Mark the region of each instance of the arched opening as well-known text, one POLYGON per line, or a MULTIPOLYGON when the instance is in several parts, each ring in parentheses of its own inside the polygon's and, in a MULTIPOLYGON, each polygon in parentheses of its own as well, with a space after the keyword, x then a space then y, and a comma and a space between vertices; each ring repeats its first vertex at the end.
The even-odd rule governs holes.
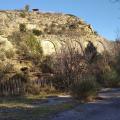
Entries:
POLYGON ((81 54, 84 54, 84 50, 80 41, 75 40, 74 42, 75 42, 76 47, 77 51, 81 54))
POLYGON ((49 55, 57 53, 56 52, 56 47, 54 43, 52 41, 48 40, 41 40, 41 44, 43 51, 44 56, 45 55, 49 55))
POLYGON ((97 49, 97 52, 100 53, 104 52, 106 49, 104 44, 100 41, 96 41, 94 44, 97 49))
MULTIPOLYGON (((106 47, 105 46, 101 41, 97 40, 91 43, 93 43, 93 44, 96 48, 98 53, 101 53, 106 50, 106 47)), ((88 40, 84 42, 83 44, 84 50, 86 48, 89 42, 89 40, 88 40)))
POLYGON ((83 44, 83 48, 85 49, 88 45, 89 41, 85 41, 83 44))

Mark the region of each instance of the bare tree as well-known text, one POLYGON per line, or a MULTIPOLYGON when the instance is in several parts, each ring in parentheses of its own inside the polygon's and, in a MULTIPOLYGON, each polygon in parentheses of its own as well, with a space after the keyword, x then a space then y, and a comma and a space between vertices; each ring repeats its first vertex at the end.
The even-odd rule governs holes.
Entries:
POLYGON ((95 56, 96 58, 97 53, 96 49, 92 43, 89 43, 86 49, 85 50, 85 54, 82 55, 79 51, 80 50, 75 48, 79 46, 73 46, 73 41, 67 41, 67 44, 61 48, 61 53, 59 55, 59 59, 58 61, 57 59, 58 65, 56 72, 57 72, 56 75, 60 77, 63 77, 61 78, 60 79, 61 83, 57 86, 58 88, 62 86, 63 86, 62 89, 64 88, 68 90, 70 89, 72 84, 75 83, 79 82, 80 78, 83 79, 81 78, 87 74, 92 74, 92 70, 93 71, 90 67, 90 65, 94 60, 95 56))

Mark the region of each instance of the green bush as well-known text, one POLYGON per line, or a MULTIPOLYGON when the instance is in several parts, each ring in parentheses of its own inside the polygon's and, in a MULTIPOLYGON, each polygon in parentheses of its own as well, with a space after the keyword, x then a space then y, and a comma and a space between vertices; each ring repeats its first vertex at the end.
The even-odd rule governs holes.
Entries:
POLYGON ((74 23, 69 25, 69 29, 72 29, 70 30, 75 29, 77 28, 77 24, 74 23))
POLYGON ((63 74, 56 74, 52 80, 53 84, 53 86, 54 86, 56 90, 65 91, 67 90, 65 89, 69 86, 67 86, 68 84, 66 79, 67 79, 65 75, 63 74))
POLYGON ((67 15, 74 18, 78 18, 74 15, 72 14, 65 14, 67 15))
POLYGON ((25 18, 26 16, 25 12, 24 11, 20 13, 20 17, 25 18))
POLYGON ((24 24, 20 24, 19 27, 20 32, 26 32, 26 25, 24 24))
POLYGON ((13 58, 15 54, 15 52, 14 51, 10 49, 11 50, 5 51, 6 58, 7 57, 9 59, 13 58))
POLYGON ((104 73, 103 76, 103 82, 105 87, 119 87, 120 85, 120 79, 117 73, 114 69, 111 69, 111 70, 104 73))
POLYGON ((89 76, 87 75, 83 77, 78 81, 73 83, 71 87, 71 94, 76 98, 82 100, 89 100, 87 101, 94 99, 96 97, 98 89, 99 88, 97 82, 96 83, 96 78, 94 76, 90 75, 89 76))
POLYGON ((27 58, 31 59, 35 64, 37 64, 41 62, 43 54, 43 51, 41 45, 41 41, 37 40, 34 36, 33 34, 30 34, 26 36, 25 39, 25 45, 27 46, 28 52, 25 53, 27 58))
POLYGON ((97 31, 94 31, 94 33, 97 37, 99 35, 97 31))
POLYGON ((38 36, 42 34, 42 31, 35 29, 32 30, 32 31, 34 35, 38 36))
POLYGON ((30 32, 32 31, 28 31, 24 32, 16 32, 12 34, 13 35, 9 37, 11 38, 9 38, 11 42, 15 45, 17 49, 16 50, 16 54, 18 54, 20 56, 24 56, 24 59, 29 60, 35 63, 36 64, 40 63, 43 55, 43 51, 41 45, 41 41, 36 38, 33 33, 30 32))

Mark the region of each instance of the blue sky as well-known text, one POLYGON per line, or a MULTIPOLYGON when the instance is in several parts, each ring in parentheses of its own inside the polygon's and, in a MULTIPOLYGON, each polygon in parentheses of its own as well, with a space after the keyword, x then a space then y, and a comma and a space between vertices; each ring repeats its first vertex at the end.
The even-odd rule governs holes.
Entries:
POLYGON ((38 8, 42 11, 47 12, 45 11, 54 12, 70 13, 75 15, 85 20, 87 23, 92 24, 93 28, 101 35, 110 40, 114 40, 116 37, 116 32, 119 28, 120 30, 120 19, 118 19, 120 16, 120 4, 118 3, 113 4, 107 0, 1 0, 0 3, 0 9, 21 9, 23 8, 25 4, 29 4, 31 9, 34 8, 38 8))

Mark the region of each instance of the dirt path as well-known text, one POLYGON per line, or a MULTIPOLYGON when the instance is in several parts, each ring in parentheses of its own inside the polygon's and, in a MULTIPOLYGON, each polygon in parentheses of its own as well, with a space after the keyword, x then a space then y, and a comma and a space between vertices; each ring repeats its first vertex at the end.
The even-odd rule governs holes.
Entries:
POLYGON ((84 104, 82 104, 78 106, 72 110, 66 111, 56 115, 52 120, 120 120, 120 89, 104 89, 104 91, 103 89, 99 95, 100 96, 104 98, 103 100, 97 100, 96 102, 92 102, 84 104))

